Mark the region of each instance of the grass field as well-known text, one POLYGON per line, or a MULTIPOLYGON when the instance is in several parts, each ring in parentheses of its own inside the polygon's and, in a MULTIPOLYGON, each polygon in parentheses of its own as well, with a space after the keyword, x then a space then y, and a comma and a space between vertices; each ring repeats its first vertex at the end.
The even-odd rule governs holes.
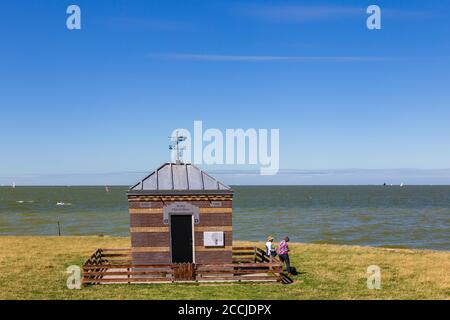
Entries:
MULTIPOLYGON (((450 299, 450 252, 422 250, 394 249, 318 244, 290 244, 292 264, 302 273, 295 277, 295 283, 290 285, 272 284, 163 284, 86 286, 79 290, 69 290, 66 286, 66 268, 71 265, 81 265, 96 248, 112 248, 129 247, 129 238, 111 237, 0 237, 0 299, 450 299), (379 265, 382 274, 380 290, 371 290, 366 287, 368 265, 379 265)), ((247 242, 238 242, 237 245, 251 244, 247 242)))

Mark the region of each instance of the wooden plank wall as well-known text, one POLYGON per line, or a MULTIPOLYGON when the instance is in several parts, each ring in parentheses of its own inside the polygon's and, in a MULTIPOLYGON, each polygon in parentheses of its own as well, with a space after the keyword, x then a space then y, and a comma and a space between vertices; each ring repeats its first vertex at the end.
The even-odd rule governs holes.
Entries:
POLYGON ((232 195, 198 196, 129 196, 130 229, 131 233, 132 259, 134 264, 144 264, 171 263, 170 248, 170 225, 163 224, 163 210, 164 206, 180 201, 189 203, 199 207, 199 224, 195 225, 195 263, 232 263, 232 195), (224 247, 205 247, 203 243, 203 231, 224 231, 224 247))

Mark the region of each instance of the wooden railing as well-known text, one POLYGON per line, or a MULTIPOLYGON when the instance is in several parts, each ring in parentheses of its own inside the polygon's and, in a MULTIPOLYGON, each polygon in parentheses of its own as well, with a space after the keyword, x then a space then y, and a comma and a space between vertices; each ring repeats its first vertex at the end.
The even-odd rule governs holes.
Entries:
POLYGON ((280 273, 282 273, 282 265, 275 263, 272 264, 268 263, 239 263, 237 264, 233 264, 211 265, 213 264, 196 265, 196 280, 199 281, 281 281, 280 273))
MULTIPOLYGON (((259 248, 256 247, 255 250, 255 256, 256 262, 257 262, 261 263, 270 262, 270 259, 266 254, 265 250, 263 250, 259 248)), ((275 261, 274 257, 273 259, 272 257, 272 261, 275 261)), ((278 258, 276 261, 278 262, 278 258)))
POLYGON ((100 251, 102 259, 109 264, 131 264, 132 261, 131 256, 131 250, 128 248, 123 248, 121 249, 99 249, 96 251, 100 251))
POLYGON ((232 246, 232 251, 233 263, 252 263, 256 262, 256 258, 255 247, 238 247, 232 246))
POLYGON ((83 266, 83 284, 129 283, 164 282, 189 281, 205 282, 210 281, 279 281, 285 283, 284 278, 285 276, 282 271, 282 265, 279 261, 274 259, 270 262, 264 251, 258 248, 252 247, 233 247, 233 263, 229 264, 148 264, 142 265, 132 264, 130 249, 99 249, 87 260, 83 266))
MULTIPOLYGON (((104 266, 108 264, 108 259, 107 261, 103 255, 102 250, 103 249, 97 249, 94 253, 85 263, 83 267, 83 275, 85 274, 84 266, 89 266, 89 272, 93 272, 92 273, 89 278, 90 278, 92 284, 97 283, 103 277, 103 273, 107 272, 108 268, 104 267, 104 266)), ((83 276, 83 280, 83 282, 85 278, 83 276)))

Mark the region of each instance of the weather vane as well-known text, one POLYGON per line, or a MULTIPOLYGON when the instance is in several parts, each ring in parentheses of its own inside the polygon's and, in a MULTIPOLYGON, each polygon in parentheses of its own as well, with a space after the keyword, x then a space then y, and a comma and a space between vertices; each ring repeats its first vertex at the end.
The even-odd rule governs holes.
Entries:
POLYGON ((177 164, 181 163, 181 159, 183 154, 183 150, 185 150, 185 147, 180 147, 180 142, 182 142, 186 140, 188 138, 185 136, 179 136, 178 134, 178 130, 176 130, 175 137, 174 136, 170 136, 169 139, 170 139, 169 150, 173 151, 174 149, 176 153, 176 162, 177 164))

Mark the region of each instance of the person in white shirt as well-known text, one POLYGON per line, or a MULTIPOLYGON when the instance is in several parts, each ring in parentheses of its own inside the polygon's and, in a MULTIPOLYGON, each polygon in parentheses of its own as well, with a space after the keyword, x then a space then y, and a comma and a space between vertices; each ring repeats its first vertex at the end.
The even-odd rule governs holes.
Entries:
POLYGON ((269 258, 271 263, 273 259, 273 257, 275 257, 277 253, 276 252, 276 248, 274 244, 273 243, 274 238, 271 236, 270 235, 267 239, 266 246, 266 254, 269 258))

